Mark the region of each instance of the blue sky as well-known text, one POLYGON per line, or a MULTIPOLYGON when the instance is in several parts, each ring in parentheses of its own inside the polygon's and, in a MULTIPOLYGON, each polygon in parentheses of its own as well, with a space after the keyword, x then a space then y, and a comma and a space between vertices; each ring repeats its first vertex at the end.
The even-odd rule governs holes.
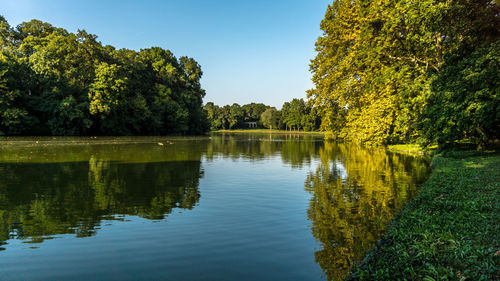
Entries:
POLYGON ((62 0, 43 1, 37 0, 0 0, 0 14, 4 16, 12 26, 34 18, 42 20, 74 32, 78 29, 84 29, 98 36, 101 43, 112 45, 118 48, 138 49, 156 46, 171 50, 177 57, 186 55, 194 58, 201 64, 203 71, 202 86, 207 92, 204 102, 212 101, 220 105, 236 103, 262 102, 280 108, 282 103, 296 97, 306 98, 305 90, 312 87, 308 70, 309 60, 315 56, 314 43, 321 34, 319 26, 330 0, 255 0, 251 1, 235 0, 205 0, 123 1, 93 0, 78 1, 62 0))

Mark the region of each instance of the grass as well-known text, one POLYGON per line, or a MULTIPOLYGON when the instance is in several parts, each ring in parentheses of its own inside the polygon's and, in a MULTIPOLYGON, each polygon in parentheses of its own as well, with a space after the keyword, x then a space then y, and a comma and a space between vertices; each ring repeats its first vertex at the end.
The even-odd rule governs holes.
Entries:
POLYGON ((387 148, 392 151, 409 154, 419 154, 417 155, 431 154, 437 150, 437 145, 430 146, 425 148, 417 144, 399 144, 397 145, 388 145, 387 148))
POLYGON ((386 235, 354 270, 348 280, 500 280, 500 157, 499 153, 455 152, 434 156, 433 161, 433 171, 429 179, 423 186, 420 194, 405 207, 389 226, 386 235))
POLYGON ((394 151, 412 154, 423 154, 426 152, 425 151, 422 147, 417 144, 400 144, 398 145, 388 145, 387 148, 392 151, 394 151))
POLYGON ((276 134, 297 134, 318 135, 324 135, 324 133, 322 132, 306 131, 291 131, 283 130, 257 129, 235 129, 231 130, 218 130, 213 132, 226 133, 264 133, 269 134, 267 133, 276 134))

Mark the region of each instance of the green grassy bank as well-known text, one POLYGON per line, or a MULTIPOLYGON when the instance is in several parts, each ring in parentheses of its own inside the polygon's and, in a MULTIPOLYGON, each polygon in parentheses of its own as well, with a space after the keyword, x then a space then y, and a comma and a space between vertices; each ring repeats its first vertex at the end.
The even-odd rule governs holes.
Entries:
POLYGON ((306 131, 294 131, 280 130, 260 129, 236 129, 232 130, 220 130, 214 131, 212 132, 225 133, 259 133, 286 134, 297 134, 316 135, 324 135, 324 133, 322 132, 306 131))
POLYGON ((423 186, 420 194, 407 205, 388 227, 386 236, 382 238, 347 280, 500 280, 500 157, 499 153, 449 152, 444 155, 438 155, 433 158, 433 171, 429 179, 423 186))
POLYGON ((401 144, 397 145, 390 145, 386 147, 390 150, 401 153, 421 155, 428 154, 431 150, 433 148, 424 150, 422 147, 416 144, 401 144))

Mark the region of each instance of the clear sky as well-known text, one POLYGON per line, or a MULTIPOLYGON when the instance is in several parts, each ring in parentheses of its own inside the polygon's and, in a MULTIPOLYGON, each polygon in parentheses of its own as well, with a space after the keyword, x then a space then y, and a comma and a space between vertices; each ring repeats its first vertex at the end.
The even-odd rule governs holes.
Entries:
POLYGON ((43 1, 39 0, 0 0, 0 14, 4 16, 12 26, 33 19, 38 19, 66 29, 72 32, 82 29, 97 35, 102 43, 112 45, 118 48, 138 49, 156 46, 171 50, 177 57, 184 56, 192 57, 200 63, 203 71, 202 86, 207 92, 204 102, 212 101, 220 105, 238 103, 262 102, 280 108, 282 103, 296 97, 306 98, 305 90, 312 87, 311 76, 308 70, 309 60, 315 56, 314 43, 321 34, 319 26, 330 0, 190 0, 136 1, 86 0, 82 1, 60 0, 43 1))

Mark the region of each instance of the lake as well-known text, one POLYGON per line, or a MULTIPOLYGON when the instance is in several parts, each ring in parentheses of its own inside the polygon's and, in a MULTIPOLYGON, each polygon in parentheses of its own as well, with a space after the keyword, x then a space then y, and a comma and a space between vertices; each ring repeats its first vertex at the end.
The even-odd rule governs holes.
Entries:
POLYGON ((381 148, 371 148, 323 141, 322 137, 307 135, 213 134, 206 137, 77 137, 0 138, 0 280, 337 280, 348 274, 350 266, 361 260, 380 237, 391 220, 417 192, 430 173, 429 159, 394 153, 381 148))

